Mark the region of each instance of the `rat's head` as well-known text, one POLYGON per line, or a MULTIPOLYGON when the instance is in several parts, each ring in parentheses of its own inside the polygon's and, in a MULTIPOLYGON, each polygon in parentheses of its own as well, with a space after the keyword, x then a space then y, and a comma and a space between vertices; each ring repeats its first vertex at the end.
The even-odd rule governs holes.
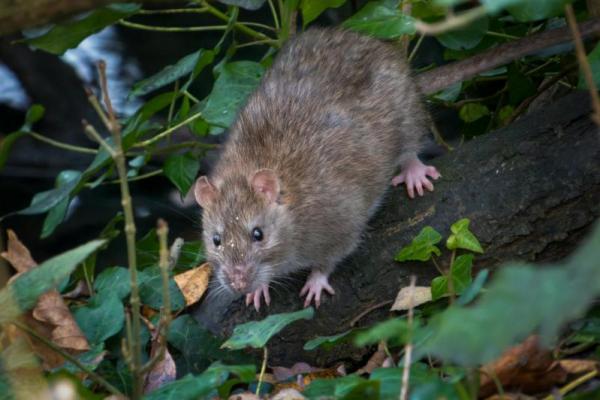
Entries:
POLYGON ((273 170, 263 169, 255 172, 248 177, 236 176, 212 182, 205 176, 199 178, 195 185, 195 198, 203 210, 203 236, 207 258, 216 270, 219 282, 237 293, 249 293, 262 284, 268 284, 286 260, 291 221, 287 207, 282 198, 281 183, 273 170))

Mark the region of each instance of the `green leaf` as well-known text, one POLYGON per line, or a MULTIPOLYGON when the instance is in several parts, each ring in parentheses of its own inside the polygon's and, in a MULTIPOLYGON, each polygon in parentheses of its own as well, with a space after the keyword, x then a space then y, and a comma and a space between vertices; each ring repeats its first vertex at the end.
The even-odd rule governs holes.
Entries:
POLYGON ((445 361, 467 366, 473 366, 486 363, 496 358, 507 348, 517 343, 532 334, 540 334, 542 346, 548 346, 557 338, 560 330, 566 322, 581 316, 593 301, 600 293, 600 225, 596 225, 592 234, 585 244, 567 260, 558 265, 530 265, 519 263, 512 263, 499 267, 492 283, 480 297, 475 305, 465 308, 455 305, 432 318, 430 325, 431 335, 421 348, 421 350, 445 361))
POLYGON ((74 311, 73 315, 78 325, 84 333, 90 344, 95 345, 101 343, 120 332, 123 328, 125 319, 124 308, 120 300, 116 294, 104 292, 102 296, 97 295, 91 298, 87 306, 79 308, 74 311))
POLYGON ((514 2, 514 4, 506 7, 509 13, 517 20, 523 22, 535 21, 557 16, 562 14, 564 10, 564 6, 573 0, 528 0, 526 1, 514 2))
MULTIPOLYGON (((472 268, 473 254, 466 254, 456 257, 452 266, 450 275, 452 279, 454 293, 458 295, 463 293, 472 281, 472 268)), ((436 300, 450 293, 450 289, 448 286, 448 276, 440 276, 432 280, 431 288, 432 296, 432 300, 436 300)))
POLYGON ((37 104, 33 104, 28 110, 26 114, 25 120, 25 124, 23 126, 21 130, 30 131, 33 124, 40 120, 44 116, 45 110, 44 106, 37 104))
POLYGON ((446 245, 448 249, 452 250, 459 249, 464 249, 479 253, 483 253, 483 250, 478 240, 475 236, 469 229, 470 220, 468 218, 464 218, 452 224, 451 229, 452 234, 448 237, 446 245))
POLYGON ((513 64, 508 70, 508 80, 507 84, 509 93, 509 100, 512 105, 517 105, 530 96, 536 93, 536 87, 532 80, 521 72, 513 64))
POLYGON ((64 279, 68 277, 79 264, 104 244, 104 240, 95 240, 85 244, 54 257, 18 277, 8 286, 0 290, 0 323, 4 323, 15 317, 20 313, 28 310, 36 304, 38 297, 49 290, 57 287, 64 279))
POLYGON ((0 173, 5 165, 13 145, 18 139, 28 134, 24 131, 16 131, 7 135, 0 140, 0 173))
POLYGON ((488 107, 480 103, 469 103, 462 106, 459 112, 459 116, 464 122, 470 123, 478 120, 481 118, 490 114, 488 107))
POLYGON ((256 10, 262 7, 266 0, 217 0, 220 2, 224 4, 236 6, 249 10, 256 10))
POLYGON ((378 393, 379 391, 379 383, 375 381, 370 381, 356 375, 349 375, 334 379, 317 379, 311 382, 309 386, 303 391, 303 395, 311 399, 320 399, 324 398, 341 399, 379 399, 378 393))
MULTIPOLYGON (((379 381, 380 385, 380 399, 395 399, 399 398, 399 393, 402 387, 403 368, 399 367, 392 367, 390 368, 377 368, 369 375, 369 380, 375 381, 379 381)), ((439 377, 425 364, 417 362, 411 365, 409 372, 409 379, 411 391, 410 400, 416 400, 411 393, 416 390, 422 385, 434 382, 440 381, 439 377)), ((435 394, 427 398, 419 398, 423 400, 437 399, 435 394)))
POLYGON ((205 66, 211 63, 214 58, 214 52, 207 50, 201 49, 193 53, 187 55, 182 58, 173 65, 169 65, 157 73, 135 84, 132 89, 131 96, 141 96, 165 86, 193 72, 193 77, 197 76, 205 66))
POLYGON ((177 261, 176 270, 185 270, 193 268, 198 266, 205 261, 205 257, 203 243, 202 241, 190 241, 184 243, 182 247, 179 259, 177 261))
POLYGON ((194 182, 200 166, 199 161, 194 156, 189 153, 183 154, 174 154, 168 157, 164 165, 163 170, 165 175, 179 190, 182 196, 186 196, 194 182))
MULTIPOLYGON (((158 311, 163 305, 162 296, 162 279, 160 269, 157 265, 140 271, 140 277, 139 292, 142 303, 158 311)), ((169 291, 170 295, 171 311, 176 311, 185 307, 185 301, 178 287, 172 278, 169 278, 169 291)))
MULTIPOLYGON (((592 71, 593 80, 596 86, 600 88, 600 43, 598 43, 593 50, 589 53, 587 57, 592 71)), ((587 84, 581 72, 580 73, 578 87, 580 89, 588 89, 587 84)), ((0 170, 2 165, 0 160, 0 170)))
POLYGON ((96 278, 93 285, 97 295, 101 297, 105 295, 113 294, 118 298, 122 300, 126 298, 129 294, 131 289, 130 284, 130 277, 129 272, 126 268, 120 267, 111 267, 103 270, 96 278))
POLYGON ((446 102, 452 102, 456 101, 460 94, 462 90, 462 82, 458 82, 432 96, 434 98, 446 102))
POLYGON ((159 249, 158 237, 156 233, 156 229, 150 229, 143 237, 136 242, 136 254, 139 268, 145 268, 149 266, 156 265, 158 264, 159 259, 158 255, 159 249))
MULTIPOLYGON (((62 223, 66 215, 70 201, 69 195, 51 209, 44 221, 41 236, 42 239, 51 235, 59 224, 62 223)), ((78 171, 67 170, 60 172, 56 179, 56 187, 58 188, 64 185, 70 185, 74 181, 79 182, 81 179, 81 173, 78 171)))
POLYGON ((376 324, 365 331, 357 334, 354 342, 357 346, 361 347, 378 342, 382 340, 386 340, 393 339, 393 344, 402 344, 406 342, 410 329, 407 320, 402 318, 393 318, 376 324))
POLYGON ((81 180, 82 174, 77 171, 62 171, 57 178, 60 182, 59 186, 53 189, 35 194, 29 207, 19 211, 15 214, 26 215, 31 215, 43 213, 53 208, 63 201, 68 198, 71 193, 77 186, 81 180))
POLYGON ((262 348, 268 342, 270 338, 291 323, 300 319, 312 319, 314 315, 314 309, 310 307, 296 312, 271 315, 261 321, 252 321, 235 327, 232 336, 220 347, 232 349, 242 349, 246 347, 262 348))
POLYGON ((121 4, 117 5, 112 5, 100 8, 92 12, 85 17, 60 24, 55 25, 52 29, 43 35, 25 40, 28 44, 36 48, 41 49, 56 55, 61 55, 69 49, 77 47, 79 43, 89 36, 116 22, 133 14, 139 10, 140 6, 135 4, 121 4))
POLYGON ((257 63, 249 61, 238 61, 236 62, 228 63, 223 66, 219 75, 215 82, 212 90, 206 101, 206 105, 202 113, 205 120, 212 125, 216 125, 219 128, 227 128, 234 120, 238 110, 245 102, 248 96, 257 86, 264 72, 264 67, 257 63))
POLYGON ((432 254, 440 256, 441 252, 435 244, 439 243, 441 241, 442 237, 436 230, 429 226, 425 226, 420 232, 412 241, 411 244, 401 249, 395 256, 395 260, 400 262, 412 260, 417 261, 426 261, 430 259, 432 254))
POLYGON ((228 366, 216 363, 198 376, 188 375, 175 381, 171 382, 144 396, 144 400, 194 400, 215 397, 217 388, 227 380, 230 373, 241 374, 242 380, 247 380, 251 374, 254 379, 255 372, 249 373, 256 370, 254 366, 228 366))
POLYGON ((481 291, 481 290, 486 282, 489 274, 489 269, 482 269, 478 274, 471 284, 466 288, 457 301, 457 305, 466 305, 473 301, 481 291))
POLYGON ((356 331, 351 329, 342 333, 334 335, 328 336, 320 336, 305 343, 303 347, 304 350, 310 351, 322 346, 326 348, 331 347, 349 339, 350 334, 354 333, 356 331))
POLYGON ((441 34, 436 37, 439 42, 446 47, 455 50, 465 50, 473 48, 479 44, 488 30, 489 20, 487 17, 483 17, 476 20, 462 28, 453 30, 443 34, 441 34))
POLYGON ((499 121, 502 125, 505 125, 512 116, 515 110, 513 106, 511 105, 506 105, 502 107, 501 107, 498 113, 497 117, 499 121))
POLYGON ((300 8, 302 13, 303 25, 305 27, 311 22, 315 20, 322 12, 329 8, 337 8, 344 4, 346 0, 301 0, 300 4, 300 8))
POLYGON ((388 6, 386 1, 372 1, 367 3, 364 7, 342 24, 346 28, 383 39, 392 39, 397 38, 405 34, 411 35, 415 33, 414 19, 411 17, 402 13, 397 7, 388 6))

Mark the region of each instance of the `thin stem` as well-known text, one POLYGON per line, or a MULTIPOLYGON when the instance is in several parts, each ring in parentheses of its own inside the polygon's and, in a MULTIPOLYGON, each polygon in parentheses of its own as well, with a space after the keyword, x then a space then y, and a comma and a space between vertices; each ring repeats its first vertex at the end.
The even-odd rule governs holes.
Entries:
POLYGON ((120 182, 121 196, 121 202, 124 213, 125 225, 124 229, 126 236, 131 291, 130 300, 132 313, 131 330, 131 338, 128 344, 131 355, 131 369, 133 385, 132 398, 136 400, 142 398, 143 375, 141 370, 142 362, 142 353, 140 337, 141 331, 141 324, 140 301, 137 275, 136 240, 136 230, 132 202, 128 184, 126 163, 121 136, 121 129, 116 117, 110 100, 106 78, 106 67, 104 61, 99 61, 98 68, 101 88, 111 127, 111 131, 115 148, 112 155, 116 166, 120 182))
POLYGON ((181 149, 194 148, 202 148, 208 150, 217 148, 220 146, 217 144, 211 144, 193 141, 186 141, 162 147, 158 148, 152 152, 154 154, 167 153, 177 150, 181 149))
POLYGON ((483 6, 479 6, 457 15, 450 15, 444 21, 429 24, 422 21, 416 21, 415 26, 417 31, 423 34, 430 35, 435 35, 453 30, 465 26, 487 14, 487 9, 483 6))
POLYGON ((14 325, 52 350, 74 365, 86 374, 97 383, 105 388, 110 393, 120 398, 125 396, 124 394, 99 375, 79 361, 79 360, 68 353, 51 341, 40 335, 37 332, 26 325, 18 321, 11 321, 14 325))
POLYGON ((199 103, 200 101, 199 99, 194 96, 186 90, 184 90, 183 93, 186 97, 191 98, 189 99, 195 102, 195 103, 199 103))
POLYGON ((54 140, 46 137, 42 135, 35 132, 29 132, 28 134, 35 139, 50 145, 61 149, 79 153, 86 154, 97 154, 98 150, 90 148, 73 145, 54 140))
MULTIPOLYGON (((245 34, 258 40, 270 39, 268 36, 249 27, 239 22, 235 22, 233 26, 237 30, 245 34)), ((227 22, 229 21, 229 17, 224 13, 215 7, 207 3, 206 0, 201 0, 202 5, 207 8, 207 12, 220 19, 227 22)), ((277 40, 271 39, 276 46, 277 40)))
POLYGON ((241 21, 238 23, 248 26, 252 26, 260 28, 274 32, 276 31, 276 29, 268 25, 263 24, 254 22, 242 21, 241 21))
POLYGON ((403 371, 402 378, 402 385, 399 398, 401 400, 407 400, 408 396, 410 369, 413 348, 412 341, 412 334, 414 310, 414 292, 416 281, 416 277, 411 274, 410 281, 410 291, 409 302, 408 317, 407 321, 408 325, 408 336, 405 348, 403 371))
POLYGON ((89 102, 92 106, 103 123, 107 130, 111 131, 111 124, 105 112, 91 89, 86 88, 87 98, 89 102))
POLYGON ((174 93, 169 107, 167 120, 168 126, 171 123, 174 111, 175 104, 177 99, 179 95, 179 80, 177 80, 174 85, 174 93))
POLYGON ((498 37, 512 40, 521 39, 521 37, 504 33, 500 32, 491 31, 487 31, 485 35, 498 37))
POLYGON ((139 148, 146 147, 160 140, 174 131, 185 125, 202 116, 202 112, 199 112, 171 127, 158 134, 152 138, 145 141, 139 142, 133 145, 134 148, 139 148))
MULTIPOLYGON (((150 172, 133 177, 127 179, 130 182, 142 180, 159 175, 160 175, 164 172, 163 169, 159 169, 150 172)), ((104 184, 118 184, 120 183, 120 179, 110 181, 102 183, 104 184)))
POLYGON ((570 3, 565 5, 565 14, 575 46, 576 54, 582 73, 588 87, 591 99, 592 107, 593 111, 592 118, 597 125, 600 125, 600 97, 596 88, 591 68, 585 52, 581 35, 578 28, 572 5, 570 3))
MULTIPOLYGON (((595 369, 589 372, 566 385, 559 390, 560 394, 564 396, 567 393, 584 383, 597 376, 599 371, 595 369)), ((557 397, 551 394, 542 400, 553 400, 557 397)))
POLYGON ((274 4, 272 0, 268 0, 268 2, 273 19, 274 24, 277 31, 280 29, 280 25, 278 15, 275 8, 274 4))
POLYGON ((432 256, 431 259, 434 265, 438 271, 441 275, 446 275, 446 274, 439 265, 436 260, 435 257, 432 256))
POLYGON ((411 52, 408 58, 408 63, 410 63, 414 58, 417 52, 420 47, 425 36, 424 34, 421 34, 411 52))
POLYGON ((87 122, 88 121, 83 120, 84 131, 88 136, 90 138, 95 141, 102 147, 114 158, 115 151, 102 137, 94 127, 87 122))
POLYGON ((224 25, 207 26, 191 27, 176 27, 154 26, 147 25, 136 23, 124 20, 120 20, 119 24, 130 28, 142 30, 164 32, 194 32, 205 31, 226 30, 228 26, 224 25))
POLYGON ((166 14, 190 13, 204 13, 208 11, 205 7, 198 7, 196 8, 180 8, 172 9, 150 10, 140 10, 136 13, 143 15, 166 14))
POLYGON ((254 41, 246 43, 240 44, 241 45, 236 45, 236 48, 241 48, 248 47, 256 45, 266 44, 270 45, 272 44, 272 40, 268 39, 270 40, 262 40, 254 41))
POLYGON ((259 376, 259 378, 255 392, 256 396, 259 396, 260 391, 264 377, 265 372, 267 363, 268 355, 267 347, 265 345, 263 348, 263 359, 259 376))

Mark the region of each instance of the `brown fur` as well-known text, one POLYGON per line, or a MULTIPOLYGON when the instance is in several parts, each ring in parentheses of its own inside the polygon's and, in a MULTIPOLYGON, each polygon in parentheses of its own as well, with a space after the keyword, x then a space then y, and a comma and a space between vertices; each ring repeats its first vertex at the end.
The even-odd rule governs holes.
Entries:
MULTIPOLYGON (((215 189, 215 201, 204 205, 203 224, 208 260, 225 271, 235 265, 244 265, 252 289, 298 268, 319 268, 328 274, 343 257, 354 250, 366 225, 401 162, 414 156, 426 131, 426 117, 408 67, 392 45, 340 29, 312 29, 290 40, 282 49, 256 91, 251 95, 232 126, 228 141, 210 179, 215 189), (250 183, 256 171, 265 168, 274 171, 279 179, 281 192, 277 202, 270 202, 254 190, 250 183), (265 234, 263 242, 252 242, 251 232, 254 226, 260 226, 265 234), (222 246, 215 248, 211 238, 216 231, 222 236, 222 246)), ((228 279, 221 270, 220 279, 225 285, 228 279)))

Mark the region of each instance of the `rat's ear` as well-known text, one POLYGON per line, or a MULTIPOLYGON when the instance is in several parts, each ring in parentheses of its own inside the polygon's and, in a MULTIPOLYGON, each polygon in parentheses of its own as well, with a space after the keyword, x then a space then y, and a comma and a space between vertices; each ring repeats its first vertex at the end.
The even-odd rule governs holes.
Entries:
POLYGON ((250 180, 251 185, 256 192, 266 197, 269 202, 274 202, 278 201, 280 193, 280 185, 279 180, 274 171, 269 169, 262 169, 256 171, 250 180))
POLYGON ((196 200, 203 209, 214 201, 217 195, 217 191, 215 187, 211 184, 206 176, 200 176, 196 181, 194 188, 194 192, 196 200))

